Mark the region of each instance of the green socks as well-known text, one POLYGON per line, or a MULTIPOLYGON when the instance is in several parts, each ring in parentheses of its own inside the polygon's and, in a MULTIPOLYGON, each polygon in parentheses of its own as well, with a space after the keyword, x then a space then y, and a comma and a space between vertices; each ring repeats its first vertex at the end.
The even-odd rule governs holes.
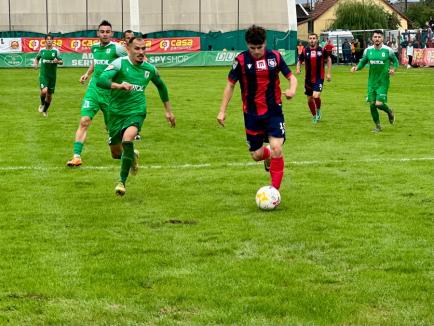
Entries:
POLYGON ((370 109, 372 118, 375 124, 378 125, 380 124, 379 114, 377 108, 377 107, 374 102, 373 104, 370 104, 370 109))
POLYGON ((129 141, 124 141, 126 142, 122 142, 123 151, 121 159, 121 163, 120 180, 122 182, 125 184, 129 174, 130 169, 134 160, 134 146, 133 142, 129 141))
POLYGON ((84 144, 80 142, 76 141, 75 143, 74 141, 73 151, 74 149, 74 156, 79 156, 81 155, 84 144))
POLYGON ((378 110, 379 109, 389 114, 390 114, 390 110, 388 106, 384 103, 382 105, 378 106, 378 110))

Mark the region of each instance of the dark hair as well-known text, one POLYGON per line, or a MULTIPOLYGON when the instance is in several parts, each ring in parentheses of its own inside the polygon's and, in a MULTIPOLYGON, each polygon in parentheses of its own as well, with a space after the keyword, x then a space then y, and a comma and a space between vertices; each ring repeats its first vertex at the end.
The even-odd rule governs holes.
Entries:
POLYGON ((266 32, 264 28, 259 26, 253 25, 246 31, 245 36, 245 40, 248 44, 259 45, 265 43, 266 37, 266 32))
POLYGON ((111 23, 106 20, 104 20, 98 25, 98 29, 102 26, 109 26, 111 29, 112 27, 111 23))
POLYGON ((379 34, 383 35, 383 31, 381 30, 375 30, 374 29, 373 34, 377 33, 375 34, 379 34))
POLYGON ((49 32, 47 35, 46 33, 45 40, 47 40, 47 38, 55 39, 54 38, 49 32))
POLYGON ((310 32, 308 36, 316 36, 318 39, 318 34, 312 32, 311 34, 310 32))
POLYGON ((134 36, 134 32, 132 30, 128 29, 129 30, 125 30, 123 33, 123 38, 125 38, 126 34, 129 33, 133 33, 134 36))
POLYGON ((132 44, 134 40, 143 41, 144 39, 140 37, 132 37, 130 40, 129 38, 128 45, 131 45, 132 44))

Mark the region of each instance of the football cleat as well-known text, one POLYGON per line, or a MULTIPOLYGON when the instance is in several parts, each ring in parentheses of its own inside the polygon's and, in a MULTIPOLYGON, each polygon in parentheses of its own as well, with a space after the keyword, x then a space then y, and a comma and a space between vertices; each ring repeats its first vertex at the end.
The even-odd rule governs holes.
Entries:
POLYGON ((271 149, 270 145, 266 145, 268 146, 264 146, 267 147, 270 151, 270 156, 262 162, 264 162, 264 167, 265 171, 269 172, 270 168, 271 160, 271 149))
POLYGON ((389 112, 387 112, 388 118, 391 125, 392 123, 392 126, 395 122, 395 116, 393 111, 390 107, 389 110, 389 112))
POLYGON ((139 141, 142 139, 140 135, 141 134, 138 134, 136 135, 134 140, 139 141))
POLYGON ((69 161, 68 161, 66 165, 70 167, 74 167, 82 165, 82 161, 80 157, 74 157, 69 161))
POLYGON ((139 168, 139 161, 138 163, 139 156, 139 152, 138 150, 134 150, 134 159, 131 166, 130 171, 131 174, 133 175, 137 175, 139 168))
POLYGON ((317 109, 316 114, 316 118, 317 122, 319 122, 321 118, 321 110, 319 109, 317 109))
POLYGON ((38 112, 43 113, 44 107, 45 106, 41 104, 40 106, 39 104, 38 111, 38 112))
POLYGON ((382 130, 382 129, 381 125, 377 124, 376 126, 372 131, 372 132, 377 133, 381 132, 382 130))
POLYGON ((120 183, 119 181, 115 187, 115 194, 119 196, 124 196, 126 192, 126 188, 124 183, 120 181, 120 183))

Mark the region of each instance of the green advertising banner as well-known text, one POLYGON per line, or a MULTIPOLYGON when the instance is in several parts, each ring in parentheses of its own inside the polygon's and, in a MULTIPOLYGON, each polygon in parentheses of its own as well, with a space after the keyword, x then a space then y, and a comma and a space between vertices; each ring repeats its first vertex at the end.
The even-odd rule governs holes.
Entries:
MULTIPOLYGON (((158 67, 183 67, 206 66, 229 66, 239 52, 235 51, 205 51, 201 52, 178 53, 164 54, 147 54, 148 61, 152 64, 158 67)), ((10 53, 8 54, 0 54, 0 68, 14 68, 31 67, 36 56, 36 53, 10 53)), ((91 63, 93 58, 91 53, 61 53, 64 63, 63 67, 88 67, 91 63)), ((293 65, 295 62, 295 51, 291 50, 279 50, 283 56, 288 65, 293 65)))

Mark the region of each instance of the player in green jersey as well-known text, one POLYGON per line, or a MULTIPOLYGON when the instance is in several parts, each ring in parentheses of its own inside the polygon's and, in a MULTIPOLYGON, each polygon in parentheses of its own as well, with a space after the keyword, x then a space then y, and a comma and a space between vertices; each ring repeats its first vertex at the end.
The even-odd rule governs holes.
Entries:
POLYGON ((372 132, 380 132, 382 129, 380 122, 378 109, 379 109, 387 113, 390 124, 394 124, 395 120, 394 112, 387 106, 387 94, 390 82, 390 75, 394 75, 395 71, 399 64, 393 50, 389 47, 383 44, 383 33, 380 29, 373 32, 372 40, 374 44, 366 49, 365 50, 362 58, 357 66, 352 67, 351 72, 354 72, 362 69, 365 65, 369 63, 368 91, 367 100, 370 104, 370 110, 375 126, 372 132))
POLYGON ((80 82, 84 83, 93 72, 93 76, 90 82, 82 102, 81 115, 79 126, 76 132, 73 150, 74 155, 72 159, 67 162, 67 166, 73 167, 82 165, 81 155, 86 138, 88 129, 91 124, 93 118, 100 109, 103 112, 104 120, 106 127, 108 122, 107 113, 107 108, 110 95, 110 90, 101 89, 96 85, 96 81, 100 75, 114 59, 127 55, 124 47, 110 40, 113 34, 111 24, 105 20, 99 24, 98 31, 99 43, 94 44, 91 48, 91 52, 93 56, 93 61, 85 74, 80 77, 80 82))
POLYGON ((38 110, 44 117, 48 117, 48 109, 51 103, 52 99, 55 89, 56 79, 57 65, 62 65, 63 63, 58 49, 53 47, 53 36, 48 33, 45 37, 45 48, 41 48, 36 57, 33 65, 35 69, 37 69, 40 61, 41 64, 39 77, 40 93, 40 97, 41 103, 38 110))
POLYGON ((121 163, 120 180, 115 188, 115 193, 120 196, 124 195, 126 191, 125 184, 130 171, 133 174, 137 173, 138 167, 138 151, 135 151, 133 141, 138 133, 140 131, 147 113, 146 98, 144 92, 150 80, 157 88, 161 99, 164 105, 165 112, 165 116, 171 127, 175 127, 175 117, 173 113, 169 99, 167 88, 165 84, 160 77, 156 68, 144 60, 146 47, 144 39, 140 38, 131 38, 128 44, 128 56, 114 60, 100 76, 97 83, 99 87, 112 90, 109 105, 109 120, 108 124, 109 134, 109 144, 111 149, 112 157, 116 159, 121 159, 121 163))

